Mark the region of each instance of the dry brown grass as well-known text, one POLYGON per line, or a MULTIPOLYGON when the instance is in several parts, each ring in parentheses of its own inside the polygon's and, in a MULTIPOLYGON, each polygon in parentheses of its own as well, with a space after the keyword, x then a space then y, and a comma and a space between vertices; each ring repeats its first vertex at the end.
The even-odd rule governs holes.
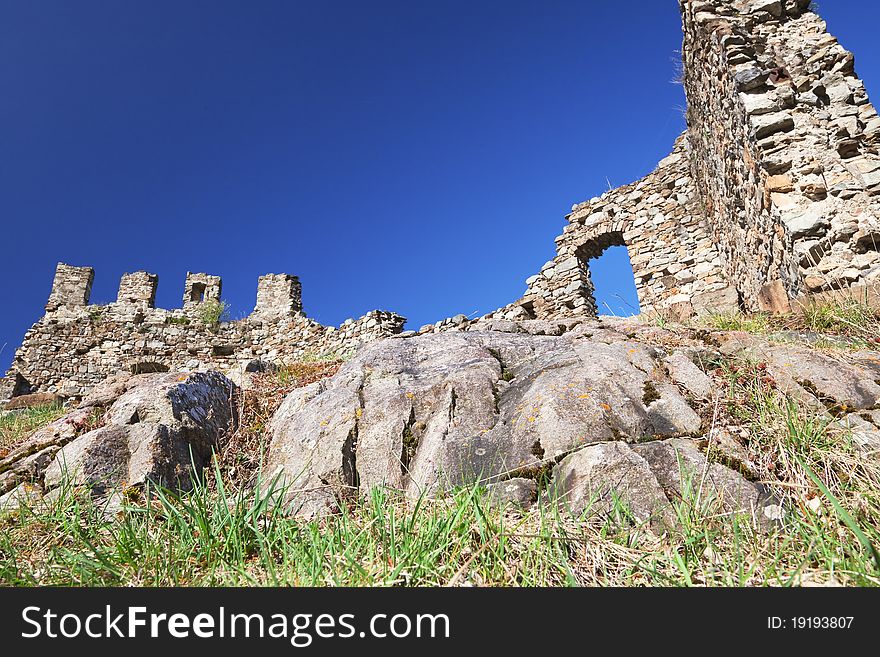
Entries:
POLYGON ((220 446, 218 464, 219 470, 229 488, 235 490, 251 486, 262 466, 267 444, 265 433, 268 423, 287 395, 294 390, 335 374, 343 364, 339 359, 326 361, 296 362, 272 371, 253 375, 247 387, 239 393, 236 400, 239 420, 237 430, 220 446))

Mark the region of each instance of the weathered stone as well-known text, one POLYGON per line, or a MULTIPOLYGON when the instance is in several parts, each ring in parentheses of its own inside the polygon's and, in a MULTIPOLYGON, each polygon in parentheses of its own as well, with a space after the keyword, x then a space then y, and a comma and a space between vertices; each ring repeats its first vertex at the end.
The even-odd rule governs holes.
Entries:
POLYGON ((558 336, 470 331, 419 336, 405 341, 389 340, 368 345, 333 377, 291 393, 270 422, 270 441, 267 474, 287 487, 286 500, 294 511, 309 516, 329 511, 348 490, 364 492, 375 486, 387 486, 416 495, 440 491, 450 487, 538 473, 547 463, 587 444, 612 440, 635 441, 700 432, 702 421, 671 382, 651 378, 662 368, 657 352, 614 331, 587 327, 558 336))
POLYGON ((58 395, 51 393, 34 393, 15 397, 6 403, 4 409, 7 410, 26 409, 44 406, 59 405, 63 404, 63 398, 58 395))
MULTIPOLYGON (((837 422, 838 426, 846 430, 851 438, 856 448, 866 457, 880 460, 880 428, 875 424, 856 413, 850 413, 842 418, 837 422)), ((880 414, 878 414, 878 420, 880 420, 880 414)), ((870 414, 866 417, 873 417, 870 414)))
POLYGON ((710 379, 688 356, 681 352, 676 352, 663 360, 672 381, 681 386, 696 399, 709 399, 713 392, 713 387, 710 379))
POLYGON ((489 484, 488 489, 489 501, 492 506, 499 507, 513 506, 520 508, 529 508, 537 499, 537 486, 535 480, 518 477, 495 483, 489 484))
MULTIPOLYGON (((194 469, 199 472, 223 436, 234 428, 231 382, 219 373, 178 374, 172 373, 129 377, 126 381, 131 384, 114 399, 112 394, 102 394, 101 401, 110 405, 101 421, 104 425, 88 431, 89 424, 95 421, 94 407, 80 408, 35 433, 0 461, 0 472, 13 472, 15 476, 11 483, 42 480, 45 488, 52 489, 67 481, 76 485, 87 485, 98 494, 117 488, 153 483, 180 489, 190 488, 194 469)), ((104 389, 119 392, 119 379, 104 389)))
POLYGON ((732 354, 740 354, 757 361, 766 362, 769 372, 784 391, 793 393, 802 398, 804 390, 828 405, 864 409, 869 409, 880 403, 880 386, 877 375, 862 364, 846 363, 820 352, 794 344, 772 344, 762 339, 752 337, 751 344, 742 340, 738 346, 735 342, 728 343, 733 349, 724 349, 732 354))
POLYGON ((31 506, 41 498, 41 491, 40 487, 32 484, 20 484, 5 494, 0 495, 0 512, 15 510, 22 506, 31 506))
POLYGON ((745 67, 734 73, 734 79, 738 90, 742 92, 750 91, 764 86, 769 76, 767 72, 763 71, 756 67, 745 67))
POLYGON ((760 140, 773 134, 780 132, 787 132, 794 129, 794 121, 790 114, 786 112, 778 112, 767 114, 753 117, 752 121, 753 135, 756 140, 760 140))
POLYGON ((765 285, 760 289, 758 296, 758 308, 762 311, 776 314, 787 313, 791 311, 790 299, 781 281, 776 280, 765 285))
POLYGON ((814 235, 821 235, 830 225, 830 221, 824 209, 809 207, 802 213, 785 217, 784 222, 791 234, 792 238, 797 239, 805 236, 814 235))
POLYGON ((768 177, 766 186, 769 191, 774 192, 787 193, 793 191, 793 186, 790 176, 782 174, 784 175, 776 175, 768 177))
POLYGON ((749 482, 736 472, 722 465, 709 462, 692 441, 687 439, 671 439, 666 441, 658 441, 634 446, 633 451, 645 460, 654 476, 671 499, 680 499, 685 495, 684 502, 698 505, 719 504, 723 511, 730 514, 745 514, 766 521, 770 515, 763 512, 763 507, 776 504, 763 489, 749 482))
POLYGON ((572 513, 578 515, 610 515, 615 509, 617 504, 621 504, 632 513, 637 521, 649 523, 660 529, 675 527, 675 521, 671 506, 663 490, 646 461, 627 445, 616 442, 587 447, 567 456, 554 468, 552 494, 554 499, 572 513))

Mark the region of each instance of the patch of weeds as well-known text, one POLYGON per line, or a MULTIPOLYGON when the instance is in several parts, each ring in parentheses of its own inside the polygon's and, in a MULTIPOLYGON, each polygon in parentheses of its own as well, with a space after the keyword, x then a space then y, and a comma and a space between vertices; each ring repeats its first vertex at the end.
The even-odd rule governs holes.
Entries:
POLYGON ((718 330, 739 331, 758 334, 764 334, 771 330, 772 326, 770 315, 766 313, 745 313, 737 311, 727 311, 706 314, 699 318, 698 322, 713 329, 718 330))
POLYGON ((498 363, 501 371, 501 380, 508 382, 512 381, 515 377, 515 376, 507 367, 499 351, 492 348, 488 348, 489 352, 498 363))
POLYGON ((877 311, 865 302, 850 298, 844 298, 812 303, 803 307, 801 313, 804 326, 808 329, 818 332, 860 337, 876 344, 880 335, 880 316, 877 311))
POLYGON ((419 445, 419 440, 415 437, 411 428, 408 426, 404 428, 403 437, 403 451, 405 458, 405 463, 409 463, 413 457, 414 457, 419 445))
POLYGON ((48 404, 50 405, 39 406, 5 414, 0 417, 0 458, 4 457, 8 450, 24 440, 34 431, 60 418, 66 412, 60 404, 48 404))
POLYGON ((227 321, 229 317, 230 306, 227 302, 217 299, 210 299, 205 301, 198 306, 198 316, 201 322, 209 326, 216 326, 222 321, 227 321))
MULTIPOLYGON (((294 390, 335 374, 342 365, 339 361, 323 362, 294 362, 274 370, 254 375, 248 388, 238 393, 235 402, 238 412, 239 422, 235 432, 225 438, 215 457, 218 471, 224 478, 226 485, 236 489, 252 485, 264 461, 267 443, 266 428, 270 420, 288 394, 294 390)), ((209 480, 214 476, 213 471, 208 474, 209 480)))
POLYGON ((347 350, 341 350, 320 352, 310 351, 305 351, 299 359, 299 363, 330 363, 345 362, 351 359, 356 352, 356 349, 351 349, 347 350))
POLYGON ((659 400, 661 396, 653 381, 649 380, 646 380, 643 387, 643 397, 642 399, 643 403, 646 407, 655 401, 659 400))
POLYGON ((191 324, 191 319, 187 317, 183 317, 167 316, 164 322, 168 325, 181 325, 185 326, 191 324))

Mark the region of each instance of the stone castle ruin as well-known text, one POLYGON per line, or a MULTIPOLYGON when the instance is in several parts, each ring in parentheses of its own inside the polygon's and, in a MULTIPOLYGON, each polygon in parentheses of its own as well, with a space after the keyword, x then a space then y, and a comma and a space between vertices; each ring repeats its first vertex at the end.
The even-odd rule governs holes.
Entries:
POLYGON ((830 34, 807 0, 679 0, 683 25, 682 78, 688 101, 686 133, 679 138, 672 153, 646 178, 574 206, 562 234, 556 238, 557 255, 529 280, 524 298, 492 315, 507 318, 554 318, 597 313, 588 262, 613 245, 628 247, 642 313, 668 310, 683 316, 709 309, 786 310, 790 301, 807 294, 867 284, 880 278, 880 119, 854 69, 854 57, 830 34))
MULTIPOLYGON (((786 311, 793 300, 832 290, 868 287, 880 278, 880 119, 854 69, 854 56, 840 45, 805 0, 679 0, 683 24, 682 79, 688 100, 687 129, 655 171, 639 181, 574 206, 561 235, 556 238, 556 256, 528 280, 523 298, 486 316, 491 319, 559 319, 595 316, 598 312, 588 263, 612 245, 628 248, 642 312, 670 313, 679 317, 715 310, 786 311)), ((187 274, 182 309, 155 309, 156 276, 142 271, 122 277, 117 302, 102 306, 88 305, 93 270, 59 264, 44 317, 29 330, 0 389, 0 398, 32 391, 54 392, 66 397, 79 397, 105 377, 120 370, 149 371, 254 368, 303 357, 348 352, 364 342, 401 333, 406 319, 391 312, 375 311, 336 328, 322 326, 303 315, 300 282, 293 275, 266 275, 259 280, 256 308, 248 318, 233 322, 205 322, 202 311, 207 302, 220 299, 221 279, 203 274, 187 274)), ((422 331, 458 328, 462 323, 447 320, 422 331)))
POLYGON ((45 315, 27 333, 5 381, 7 396, 37 391, 55 393, 63 397, 80 397, 109 375, 122 371, 137 373, 218 369, 231 374, 237 369, 254 370, 313 355, 318 356, 343 355, 365 342, 401 332, 406 319, 393 313, 375 310, 356 320, 347 320, 340 328, 326 327, 306 317, 302 310, 301 285, 297 277, 285 274, 269 274, 259 278, 255 310, 246 318, 238 321, 219 321, 216 304, 212 310, 208 305, 221 299, 221 278, 201 273, 187 273, 181 309, 169 310, 154 307, 158 276, 143 271, 123 275, 115 302, 105 305, 89 305, 94 272, 91 268, 58 264, 45 315))

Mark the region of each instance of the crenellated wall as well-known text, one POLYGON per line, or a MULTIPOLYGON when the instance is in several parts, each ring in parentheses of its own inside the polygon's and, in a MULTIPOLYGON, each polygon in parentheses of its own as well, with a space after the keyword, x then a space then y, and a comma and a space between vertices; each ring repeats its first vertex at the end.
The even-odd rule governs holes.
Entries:
POLYGON ((256 309, 244 320, 206 323, 203 303, 221 298, 221 278, 200 273, 187 273, 183 308, 172 310, 154 308, 158 276, 141 271, 123 275, 116 303, 90 306, 89 297, 94 271, 90 268, 58 264, 45 315, 27 332, 6 379, 1 379, 0 399, 29 392, 51 392, 66 397, 80 397, 109 375, 122 371, 142 372, 175 370, 198 371, 217 369, 226 372, 276 365, 309 356, 343 355, 364 342, 400 333, 406 319, 393 313, 378 310, 336 328, 323 326, 303 315, 300 282, 295 276, 272 274, 259 278, 256 309))

